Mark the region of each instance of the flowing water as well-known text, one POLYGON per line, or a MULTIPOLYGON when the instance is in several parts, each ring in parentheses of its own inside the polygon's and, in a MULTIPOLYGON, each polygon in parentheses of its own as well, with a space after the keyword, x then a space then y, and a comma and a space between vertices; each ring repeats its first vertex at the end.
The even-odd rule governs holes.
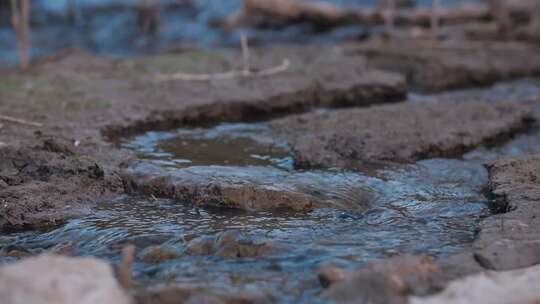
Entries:
POLYGON ((269 129, 263 124, 222 124, 212 128, 179 129, 173 132, 149 132, 126 141, 123 148, 136 150, 141 162, 131 170, 146 170, 156 168, 192 179, 248 183, 254 187, 271 186, 276 190, 301 192, 335 203, 309 212, 267 211, 248 211, 212 208, 199 208, 188 202, 127 196, 100 203, 95 212, 55 230, 44 233, 18 233, 6 236, 0 242, 0 247, 5 252, 16 250, 30 253, 67 250, 74 255, 94 255, 118 262, 120 249, 127 243, 135 244, 139 253, 135 268, 137 283, 143 285, 162 283, 204 284, 219 287, 276 291, 284 302, 311 301, 320 288, 315 270, 322 265, 331 264, 354 270, 367 261, 405 253, 426 254, 436 257, 456 253, 472 241, 477 222, 490 213, 482 191, 487 182, 487 172, 479 163, 472 161, 436 159, 410 164, 355 172, 332 170, 295 171, 287 145, 273 140, 269 129), (248 239, 258 244, 267 244, 273 249, 270 253, 257 257, 234 258, 193 253, 187 250, 193 239, 231 230, 240 231, 248 239), (176 258, 158 263, 144 261, 144 255, 154 245, 171 248, 179 254, 176 258))
MULTIPOLYGON (((321 287, 316 278, 316 269, 323 265, 332 264, 348 269, 356 269, 366 262, 399 254, 424 254, 439 257, 458 252, 473 241, 478 222, 491 213, 483 192, 488 181, 487 172, 480 163, 494 159, 540 152, 540 130, 536 127, 498 147, 480 147, 466 154, 460 159, 430 159, 411 164, 362 168, 358 171, 332 170, 295 170, 290 149, 286 143, 275 140, 265 123, 224 123, 210 128, 190 128, 164 132, 150 132, 123 140, 122 147, 136 152, 140 160, 130 168, 132 174, 150 173, 168 177, 204 192, 208 185, 243 187, 247 189, 270 189, 285 196, 308 197, 322 203, 310 212, 245 210, 197 206, 196 202, 128 196, 101 202, 92 212, 57 229, 45 232, 25 232, 3 235, 0 239, 0 262, 13 261, 25 255, 49 251, 101 257, 118 264, 121 250, 127 243, 136 245, 135 282, 141 286, 152 286, 160 283, 202 285, 232 289, 266 291, 277 295, 281 302, 313 302, 321 287), (221 233, 232 231, 239 233, 238 246, 271 248, 267 253, 234 257, 223 253, 192 250, 196 245, 221 233), (175 254, 167 259, 147 259, 156 247, 175 254)), ((412 102, 428 102, 432 100, 468 100, 533 99, 540 96, 538 80, 531 79, 498 84, 490 88, 454 91, 436 95, 411 95, 412 102)))

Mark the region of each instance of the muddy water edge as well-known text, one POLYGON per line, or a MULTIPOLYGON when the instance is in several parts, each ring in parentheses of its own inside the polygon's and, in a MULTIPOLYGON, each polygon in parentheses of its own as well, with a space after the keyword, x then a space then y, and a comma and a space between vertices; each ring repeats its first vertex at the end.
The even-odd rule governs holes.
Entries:
MULTIPOLYGON (((183 128, 171 131, 153 131, 123 139, 121 147, 136 152, 138 159, 129 169, 132 174, 156 174, 190 182, 183 200, 133 195, 101 202, 92 214, 70 221, 62 227, 48 231, 5 234, 0 240, 3 262, 46 251, 77 255, 94 255, 118 264, 121 248, 130 242, 138 248, 134 272, 137 287, 161 284, 210 285, 217 288, 266 292, 282 302, 314 302, 322 288, 316 277, 316 269, 331 264, 352 271, 369 261, 402 254, 424 254, 439 258, 457 253, 468 247, 473 240, 480 220, 492 213, 484 193, 489 177, 481 162, 502 157, 540 152, 540 142, 537 129, 532 129, 499 146, 477 148, 457 159, 428 159, 409 164, 371 164, 351 170, 335 169, 295 170, 293 155, 287 142, 276 139, 266 123, 225 123, 203 128, 183 128), (286 209, 246 204, 240 208, 222 208, 220 198, 231 196, 232 201, 238 198, 237 193, 226 189, 242 188, 240 199, 269 191, 294 200, 310 202, 308 210, 286 209)), ((452 92, 458 96, 470 96, 491 101, 505 94, 516 94, 521 99, 537 97, 536 85, 524 85, 525 89, 517 93, 501 84, 489 90, 452 92)), ((452 95, 439 96, 413 95, 410 99, 417 102, 428 102, 433 99, 452 95)))

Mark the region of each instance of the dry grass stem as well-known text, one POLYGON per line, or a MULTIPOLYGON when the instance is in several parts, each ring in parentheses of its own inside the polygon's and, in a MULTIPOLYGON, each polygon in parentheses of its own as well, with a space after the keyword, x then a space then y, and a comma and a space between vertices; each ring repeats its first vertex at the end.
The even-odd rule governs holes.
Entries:
POLYGON ((0 120, 3 120, 9 122, 21 124, 36 127, 43 127, 43 124, 34 122, 19 118, 3 115, 0 114, 0 120))
POLYGON ((247 37, 243 34, 241 37, 241 44, 243 64, 243 70, 235 70, 219 73, 205 74, 207 73, 197 74, 180 72, 168 75, 159 74, 154 77, 158 81, 183 80, 184 81, 200 81, 225 80, 239 78, 248 78, 269 76, 286 71, 290 65, 289 59, 285 58, 281 64, 276 66, 265 69, 254 71, 251 69, 250 62, 250 55, 247 37))

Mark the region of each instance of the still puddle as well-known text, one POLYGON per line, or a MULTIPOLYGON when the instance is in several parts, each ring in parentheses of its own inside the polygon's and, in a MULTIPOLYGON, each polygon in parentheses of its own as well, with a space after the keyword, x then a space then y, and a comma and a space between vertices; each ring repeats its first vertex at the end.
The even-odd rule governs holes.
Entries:
POLYGON ((292 169, 292 158, 285 143, 277 142, 273 140, 269 129, 263 124, 234 124, 224 123, 210 129, 199 128, 191 129, 181 129, 174 132, 149 132, 143 135, 135 137, 132 141, 125 143, 124 147, 138 152, 140 158, 153 160, 161 165, 182 168, 197 166, 225 165, 230 166, 273 166, 285 169, 292 169))
MULTIPOLYGON (((218 287, 275 291, 281 301, 311 303, 320 288, 314 271, 321 265, 332 264, 354 270, 367 261, 402 254, 426 254, 438 257, 460 251, 472 241, 478 220, 490 214, 482 191, 487 182, 487 172, 478 162, 442 159, 425 160, 414 164, 355 172, 328 170, 294 171, 287 145, 274 142, 265 124, 224 124, 208 129, 183 129, 172 132, 150 132, 132 139, 124 144, 125 148, 136 150, 141 161, 131 170, 158 170, 193 183, 200 189, 208 182, 234 185, 240 184, 302 194, 327 202, 310 212, 240 210, 217 208, 198 208, 188 201, 126 197, 100 204, 94 213, 70 222, 63 227, 46 233, 24 233, 8 235, 0 241, 0 248, 5 252, 13 250, 35 253, 46 250, 67 251, 76 255, 95 255, 118 263, 120 249, 127 243, 136 244, 139 254, 135 267, 136 283, 142 286, 159 283, 203 284, 218 287), (187 249, 192 239, 238 229, 250 238, 275 249, 260 257, 229 258, 216 255, 192 254, 187 249), (158 263, 145 262, 141 255, 153 244, 174 248, 179 254, 176 258, 158 263)), ((3 257, 6 261, 15 258, 3 257)))

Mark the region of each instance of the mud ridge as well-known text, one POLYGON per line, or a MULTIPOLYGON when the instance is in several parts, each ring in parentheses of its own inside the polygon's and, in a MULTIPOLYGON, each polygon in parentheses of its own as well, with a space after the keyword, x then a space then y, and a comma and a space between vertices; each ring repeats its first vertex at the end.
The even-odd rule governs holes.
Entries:
POLYGON ((373 105, 398 102, 406 99, 406 91, 404 85, 389 85, 373 83, 369 84, 354 84, 350 87, 333 89, 328 89, 319 84, 312 85, 291 93, 278 94, 260 99, 241 101, 222 101, 201 105, 192 106, 179 110, 172 110, 156 111, 144 118, 125 125, 109 125, 101 129, 103 136, 113 141, 118 138, 143 133, 147 131, 171 130, 176 128, 188 126, 208 126, 223 122, 244 122, 265 121, 293 114, 308 112, 315 108, 331 108, 364 107, 373 105))
POLYGON ((338 110, 326 113, 311 113, 283 118, 270 123, 271 128, 276 132, 277 138, 288 142, 292 147, 296 168, 303 168, 357 168, 366 163, 395 162, 411 162, 427 158, 446 157, 459 157, 468 151, 481 145, 495 145, 510 139, 514 135, 528 130, 535 120, 526 107, 521 104, 506 102, 491 103, 479 102, 458 103, 454 102, 439 103, 407 104, 388 105, 364 109, 338 110))

